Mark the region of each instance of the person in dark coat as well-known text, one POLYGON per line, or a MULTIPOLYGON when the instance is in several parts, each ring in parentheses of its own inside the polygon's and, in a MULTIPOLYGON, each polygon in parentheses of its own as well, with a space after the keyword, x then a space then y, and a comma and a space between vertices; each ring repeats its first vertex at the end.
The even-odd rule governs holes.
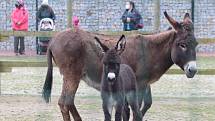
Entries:
POLYGON ((42 20, 44 18, 49 18, 53 20, 54 22, 55 18, 55 14, 52 8, 49 6, 48 1, 49 0, 43 0, 43 1, 37 13, 37 17, 38 21, 42 20))
POLYGON ((126 2, 126 9, 121 18, 123 23, 123 30, 126 31, 137 30, 143 28, 142 16, 140 14, 135 8, 135 6, 134 2, 130 1, 128 2, 126 2))

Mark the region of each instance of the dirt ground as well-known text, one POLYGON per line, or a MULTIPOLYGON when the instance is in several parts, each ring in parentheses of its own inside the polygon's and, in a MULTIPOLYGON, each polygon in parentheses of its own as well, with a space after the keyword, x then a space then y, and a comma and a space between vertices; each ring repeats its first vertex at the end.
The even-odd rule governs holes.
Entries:
MULTIPOLYGON (((144 120, 151 121, 215 121, 215 75, 197 75, 192 79, 187 79, 185 75, 164 75, 160 80, 152 85, 153 104, 149 111, 145 116, 144 120)), ((57 68, 54 68, 54 82, 52 94, 52 100, 50 104, 45 104, 41 97, 41 92, 47 68, 13 68, 12 73, 5 73, 1 74, 1 91, 2 95, 0 97, 0 121, 62 121, 61 114, 57 104, 58 98, 60 94, 61 90, 62 81, 62 77, 59 73, 57 68)), ((94 89, 90 87, 83 82, 81 82, 77 94, 75 102, 77 106, 78 110, 84 121, 103 121, 103 113, 101 108, 101 104, 100 93, 94 89)))
MULTIPOLYGON (((144 119, 148 121, 215 121, 215 105, 214 98, 203 98, 205 99, 193 98, 192 99, 186 98, 182 99, 176 98, 155 98, 153 104, 152 108, 147 113, 144 119)), ((17 96, 5 95, 0 97, 0 120, 3 121, 62 121, 61 113, 57 105, 57 96, 52 97, 52 102, 49 104, 45 104, 43 100, 42 100, 40 96, 17 96)), ((77 107, 84 121, 103 121, 103 115, 101 107, 101 101, 99 97, 77 97, 76 102, 77 107)))

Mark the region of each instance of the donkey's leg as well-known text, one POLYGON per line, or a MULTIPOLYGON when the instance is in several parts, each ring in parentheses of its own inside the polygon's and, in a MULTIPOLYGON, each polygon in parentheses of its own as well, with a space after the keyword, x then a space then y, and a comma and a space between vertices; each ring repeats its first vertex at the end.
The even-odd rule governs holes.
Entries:
POLYGON ((140 109, 141 109, 143 101, 143 95, 144 91, 142 91, 146 89, 139 89, 137 93, 138 99, 138 104, 140 105, 138 105, 140 109))
POLYGON ((111 117, 113 106, 112 102, 108 101, 111 99, 109 99, 109 95, 108 95, 104 92, 102 90, 101 94, 102 100, 102 105, 104 116, 104 121, 111 121, 111 117))
POLYGON ((60 101, 65 99, 64 98, 61 94, 60 100, 59 98, 58 104, 60 108, 63 118, 64 121, 71 121, 70 118, 69 112, 69 108, 62 103, 65 103, 60 101))
POLYGON ((130 92, 129 92, 126 94, 126 98, 128 102, 128 105, 130 105, 133 113, 133 121, 142 121, 142 114, 140 110, 138 100, 138 96, 136 92, 137 91, 132 91, 130 92))
POLYGON ((104 117, 104 121, 111 121, 111 117, 112 109, 113 107, 107 103, 104 103, 104 100, 102 105, 103 107, 104 117))
POLYGON ((123 121, 129 121, 130 115, 130 109, 127 101, 126 99, 125 104, 123 110, 123 121))
POLYGON ((144 91, 143 89, 143 94, 144 106, 142 110, 142 116, 144 116, 148 109, 151 107, 152 103, 151 89, 150 85, 147 85, 145 89, 144 91))
POLYGON ((65 79, 64 77, 63 88, 62 93, 58 103, 60 107, 63 117, 64 121, 70 121, 69 111, 70 111, 75 121, 82 121, 82 120, 78 112, 74 103, 75 94, 76 92, 80 82, 80 78, 72 79, 65 79))
POLYGON ((115 107, 116 112, 115 113, 115 121, 122 121, 122 117, 123 107, 123 102, 121 101, 122 102, 117 102, 116 106, 115 107))
POLYGON ((130 103, 131 109, 132 107, 133 117, 133 121, 142 121, 142 117, 143 117, 141 112, 139 108, 137 100, 136 101, 134 100, 130 103))

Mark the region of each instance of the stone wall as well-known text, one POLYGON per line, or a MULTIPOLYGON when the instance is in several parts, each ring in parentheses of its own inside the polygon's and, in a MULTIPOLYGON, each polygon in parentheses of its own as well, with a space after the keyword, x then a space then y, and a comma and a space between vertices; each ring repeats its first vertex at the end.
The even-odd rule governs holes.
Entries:
POLYGON ((161 26, 161 30, 164 30, 169 26, 171 25, 169 23, 163 14, 163 11, 167 11, 170 16, 174 18, 174 19, 178 21, 182 21, 185 13, 187 12, 191 14, 191 0, 161 0, 160 4, 161 8, 160 20, 161 26))
MULTIPOLYGON (((82 29, 88 30, 91 31, 120 31, 122 30, 122 26, 121 17, 125 9, 124 7, 125 5, 125 0, 84 0, 84 3, 83 1, 75 0, 73 4, 75 5, 73 7, 74 13, 72 14, 77 16, 81 19, 81 23, 80 24, 82 29)), ((140 12, 143 17, 145 26, 143 30, 148 31, 152 31, 153 29, 154 7, 155 5, 153 0, 132 0, 135 2, 137 10, 140 12)))
MULTIPOLYGON (((73 15, 80 17, 80 24, 82 29, 90 31, 122 31, 122 23, 120 19, 124 11, 125 0, 73 0, 73 15)), ((215 0, 195 0, 194 24, 195 28, 195 33, 197 38, 215 38, 215 0)), ((169 15, 179 21, 183 19, 185 11, 191 13, 191 0, 160 0, 160 30, 166 30, 170 25, 164 17, 163 13, 165 10, 168 11, 169 15)), ((144 28, 140 31, 153 31, 155 24, 155 18, 156 0, 132 0, 135 2, 137 10, 140 12, 143 17, 144 23, 144 28)), ((62 30, 66 28, 67 21, 66 4, 66 0, 49 0, 50 5, 52 6, 56 14, 56 30, 62 30)), ((10 15, 14 6, 15 0, 0 0, 0 30, 11 30, 11 26, 10 15)), ((29 30, 35 30, 36 0, 26 0, 26 6, 28 9, 30 14, 29 19, 29 30)), ((11 36, 10 41, 0 43, 0 50, 9 50, 13 49, 13 40, 11 36)), ((26 37, 26 49, 35 49, 35 37, 26 37)), ((207 45, 197 47, 202 51, 210 51, 206 49, 211 47, 210 52, 215 50, 213 45, 207 48, 207 45)), ((38 0, 40 5, 42 0, 38 0)))
POLYGON ((196 1, 195 4, 195 9, 196 7, 195 11, 194 16, 195 14, 195 31, 197 36, 203 38, 214 38, 215 36, 215 1, 213 0, 194 0, 196 1))

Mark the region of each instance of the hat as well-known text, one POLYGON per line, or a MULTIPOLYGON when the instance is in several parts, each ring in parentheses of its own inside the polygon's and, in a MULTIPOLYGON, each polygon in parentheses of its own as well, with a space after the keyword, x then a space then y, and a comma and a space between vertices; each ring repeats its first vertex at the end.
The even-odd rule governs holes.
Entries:
POLYGON ((22 0, 17 0, 16 3, 17 5, 21 5, 24 6, 24 1, 22 0))
POLYGON ((43 0, 42 3, 44 5, 48 5, 48 3, 49 5, 48 0, 43 0))

